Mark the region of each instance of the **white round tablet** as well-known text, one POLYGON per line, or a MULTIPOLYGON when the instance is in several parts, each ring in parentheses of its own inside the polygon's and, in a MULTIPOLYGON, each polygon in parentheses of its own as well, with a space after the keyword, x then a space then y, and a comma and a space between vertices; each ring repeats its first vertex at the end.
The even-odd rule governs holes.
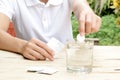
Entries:
POLYGON ((85 38, 85 36, 81 36, 79 33, 77 36, 77 41, 82 42, 84 42, 85 38))

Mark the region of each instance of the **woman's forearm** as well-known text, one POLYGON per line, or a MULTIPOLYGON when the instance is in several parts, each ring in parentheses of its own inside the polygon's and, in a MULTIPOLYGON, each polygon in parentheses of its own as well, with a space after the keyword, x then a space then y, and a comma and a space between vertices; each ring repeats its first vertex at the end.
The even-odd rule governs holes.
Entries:
POLYGON ((88 2, 86 1, 88 0, 73 0, 73 11, 76 12, 79 8, 79 10, 86 6, 89 6, 88 2))
POLYGON ((0 49, 2 50, 6 50, 20 53, 23 47, 27 42, 28 41, 22 40, 20 39, 12 36, 3 30, 0 30, 0 49))

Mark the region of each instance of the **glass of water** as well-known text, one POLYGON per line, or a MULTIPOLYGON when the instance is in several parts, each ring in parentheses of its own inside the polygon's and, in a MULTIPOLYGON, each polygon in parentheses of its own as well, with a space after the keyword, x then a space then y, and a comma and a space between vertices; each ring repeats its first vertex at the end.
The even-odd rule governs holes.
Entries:
POLYGON ((90 73, 92 71, 93 59, 93 51, 94 41, 91 39, 85 39, 85 41, 83 42, 79 42, 75 40, 71 42, 68 42, 66 51, 67 55, 66 57, 67 65, 67 69, 68 71, 77 72, 86 73, 90 73))

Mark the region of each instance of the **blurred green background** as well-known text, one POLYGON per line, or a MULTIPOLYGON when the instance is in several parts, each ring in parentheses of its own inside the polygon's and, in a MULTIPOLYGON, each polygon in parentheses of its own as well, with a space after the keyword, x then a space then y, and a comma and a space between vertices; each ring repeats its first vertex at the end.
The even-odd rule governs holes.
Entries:
MULTIPOLYGON (((99 44, 97 45, 110 45, 119 46, 120 44, 120 17, 119 19, 120 15, 120 0, 88 0, 89 4, 96 14, 100 16, 102 19, 102 24, 100 30, 98 32, 87 35, 85 36, 88 38, 98 38, 99 40, 99 44)), ((78 33, 78 23, 75 16, 74 17, 74 13, 71 18, 72 18, 73 33, 74 37, 75 38, 78 33)))

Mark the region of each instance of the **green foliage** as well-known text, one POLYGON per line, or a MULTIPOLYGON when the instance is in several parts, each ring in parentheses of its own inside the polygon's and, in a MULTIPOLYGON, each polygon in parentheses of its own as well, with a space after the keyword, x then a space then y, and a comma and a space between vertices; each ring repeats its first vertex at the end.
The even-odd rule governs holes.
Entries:
POLYGON ((113 5, 112 0, 87 0, 92 9, 94 10, 97 15, 102 16, 112 14, 114 14, 114 9, 111 8, 112 3, 113 5))
MULTIPOLYGON (((102 17, 102 24, 100 30, 98 32, 87 35, 85 36, 88 38, 98 38, 99 40, 99 45, 120 45, 120 29, 118 26, 117 28, 115 22, 116 18, 115 15, 111 14, 113 15, 107 15, 102 17)), ((74 39, 78 33, 78 24, 74 16, 72 16, 73 27, 73 31, 74 39)))
POLYGON ((75 16, 73 14, 71 18, 72 18, 72 20, 73 32, 73 37, 75 38, 78 33, 79 33, 78 30, 78 23, 75 16))

